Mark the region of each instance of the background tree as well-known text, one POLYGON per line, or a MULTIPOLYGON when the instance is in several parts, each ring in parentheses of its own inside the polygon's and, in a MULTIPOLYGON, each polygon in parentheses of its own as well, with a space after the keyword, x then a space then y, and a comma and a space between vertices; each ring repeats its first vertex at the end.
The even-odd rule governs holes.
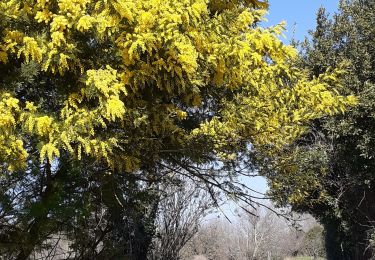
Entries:
POLYGON ((375 197, 374 152, 374 119, 375 53, 374 46, 375 42, 374 27, 375 1, 354 1, 341 1, 339 12, 330 19, 323 9, 319 10, 317 18, 317 29, 311 33, 312 39, 304 43, 301 61, 301 67, 307 69, 313 78, 328 68, 336 67, 341 63, 347 64, 347 74, 343 77, 342 90, 346 93, 355 93, 359 99, 359 105, 344 114, 329 118, 324 118, 314 121, 311 132, 300 139, 282 156, 277 159, 277 166, 266 174, 269 178, 271 186, 271 192, 277 199, 280 205, 290 204, 295 211, 308 212, 315 216, 325 227, 327 255, 328 259, 369 259, 372 254, 369 246, 369 232, 374 227, 375 215, 374 201, 375 197))
POLYGON ((159 260, 168 259, 180 259, 180 251, 192 238, 198 231, 202 222, 207 215, 214 210, 215 204, 209 194, 204 187, 200 187, 195 183, 185 178, 181 178, 175 185, 168 184, 161 187, 158 208, 158 212, 155 224, 156 228, 155 235, 150 254, 149 259, 159 260))
POLYGON ((324 235, 324 231, 322 226, 317 225, 312 227, 308 230, 304 236, 302 244, 300 249, 304 255, 313 256, 315 260, 319 258, 317 257, 325 257, 324 235))
POLYGON ((317 257, 325 256, 321 249, 324 242, 322 234, 322 228, 310 217, 304 216, 305 220, 298 221, 298 227, 290 224, 286 219, 275 214, 272 210, 260 207, 251 211, 254 215, 249 214, 247 211, 240 210, 240 214, 236 217, 231 219, 232 223, 225 219, 210 219, 206 221, 196 235, 187 244, 183 249, 181 253, 182 259, 191 259, 195 255, 200 255, 205 257, 210 260, 227 260, 234 259, 238 260, 273 259, 283 259, 294 256, 313 256, 315 252, 317 257))

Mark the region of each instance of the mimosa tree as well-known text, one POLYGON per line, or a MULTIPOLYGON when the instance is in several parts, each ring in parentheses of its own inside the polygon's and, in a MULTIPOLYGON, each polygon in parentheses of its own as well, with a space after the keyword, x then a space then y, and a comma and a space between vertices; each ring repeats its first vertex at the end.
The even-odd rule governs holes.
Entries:
MULTIPOLYGON (((282 31, 282 25, 263 29, 257 23, 263 19, 267 5, 263 2, 251 0, 62 0, 3 0, 0 4, 0 156, 1 178, 35 172, 33 179, 42 178, 40 192, 31 202, 42 206, 36 217, 29 219, 29 227, 16 227, 26 234, 17 259, 25 259, 44 238, 45 224, 51 217, 51 203, 47 203, 55 192, 59 183, 67 184, 71 165, 75 164, 75 172, 85 172, 88 160, 103 178, 114 178, 134 175, 158 183, 164 173, 178 171, 205 181, 210 178, 210 185, 215 185, 215 175, 208 176, 207 171, 223 167, 227 170, 223 177, 235 177, 236 166, 252 157, 254 152, 269 154, 276 153, 306 131, 310 120, 340 112, 357 101, 353 96, 341 96, 337 90, 339 69, 325 72, 311 79, 307 73, 294 65, 297 54, 295 49, 282 43, 278 38, 282 31), (61 172, 65 172, 65 181, 61 180, 61 172)), ((224 189, 231 196, 238 188, 228 180, 224 189)), ((29 203, 17 207, 29 208, 29 203)))

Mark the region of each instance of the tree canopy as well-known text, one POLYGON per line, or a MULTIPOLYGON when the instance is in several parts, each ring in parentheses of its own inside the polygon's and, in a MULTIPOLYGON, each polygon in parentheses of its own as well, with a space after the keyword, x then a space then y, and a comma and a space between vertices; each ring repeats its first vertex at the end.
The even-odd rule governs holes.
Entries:
POLYGON ((203 139, 211 148, 195 152, 197 159, 208 153, 224 158, 243 147, 241 140, 255 144, 283 144, 304 132, 307 120, 333 113, 354 101, 353 96, 343 97, 330 90, 338 71, 321 75, 311 80, 291 64, 297 53, 292 47, 283 45, 277 38, 282 26, 266 29, 252 26, 261 19, 265 11, 252 8, 252 2, 202 1, 89 1, 85 0, 69 1, 2 1, 0 6, 2 39, 0 44, 2 68, 1 130, 3 134, 0 145, 3 165, 10 170, 25 167, 30 155, 25 137, 36 138, 40 161, 58 159, 62 150, 79 159, 84 154, 105 162, 112 167, 119 167, 131 172, 140 168, 145 152, 149 161, 161 157, 163 151, 176 150, 183 154, 187 147, 203 139), (18 82, 21 69, 29 70, 28 78, 38 82, 38 89, 30 89, 27 82, 18 82))

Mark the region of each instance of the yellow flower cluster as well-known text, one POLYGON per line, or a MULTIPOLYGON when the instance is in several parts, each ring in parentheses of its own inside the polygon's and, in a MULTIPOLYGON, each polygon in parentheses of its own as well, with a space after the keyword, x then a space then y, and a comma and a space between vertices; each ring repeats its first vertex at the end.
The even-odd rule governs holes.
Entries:
POLYGON ((265 5, 263 1, 245 0, 2 0, 0 6, 0 28, 5 28, 0 39, 0 64, 37 63, 45 76, 55 79, 52 87, 60 91, 65 91, 57 111, 51 111, 28 100, 19 101, 14 98, 2 98, 0 102, 0 163, 4 162, 12 168, 14 161, 26 161, 27 154, 18 135, 28 134, 37 138, 41 142, 40 157, 51 161, 64 150, 80 159, 84 153, 99 160, 104 159, 114 168, 121 164, 129 171, 135 170, 140 162, 138 157, 146 146, 152 147, 156 155, 166 139, 172 147, 180 147, 197 138, 208 138, 218 156, 231 159, 236 151, 236 144, 245 141, 261 146, 267 144, 282 146, 300 135, 309 120, 328 114, 333 114, 356 102, 354 98, 341 96, 331 90, 335 81, 336 72, 329 72, 316 79, 310 80, 292 65, 297 53, 292 47, 283 45, 278 38, 282 25, 266 29, 254 27, 253 23, 263 19, 265 5), (193 129, 185 129, 181 123, 204 104, 208 107, 220 108, 193 129), (21 21, 30 25, 21 27, 16 26, 21 21))
POLYGON ((6 168, 11 171, 16 169, 23 168, 25 165, 28 154, 26 150, 24 149, 22 140, 16 131, 16 126, 18 122, 18 117, 20 110, 19 105, 19 101, 11 96, 9 93, 0 94, 0 158, 1 166, 6 168))

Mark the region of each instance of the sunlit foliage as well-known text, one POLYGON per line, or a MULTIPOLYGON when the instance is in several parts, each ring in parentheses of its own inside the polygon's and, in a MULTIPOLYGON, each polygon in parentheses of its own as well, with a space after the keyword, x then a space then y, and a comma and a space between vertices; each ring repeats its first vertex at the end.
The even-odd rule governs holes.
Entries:
POLYGON ((164 151, 171 149, 202 163, 203 154, 215 159, 231 160, 250 143, 259 148, 277 149, 304 133, 309 120, 341 111, 356 102, 354 96, 341 96, 335 89, 339 84, 336 77, 342 70, 331 70, 311 79, 293 65, 296 55, 296 50, 281 43, 278 37, 282 32, 282 25, 263 29, 257 25, 265 13, 266 4, 258 1, 188 0, 3 0, 0 4, 0 69, 8 75, 0 80, 0 158, 2 166, 12 171, 26 166, 29 154, 25 139, 37 140, 40 161, 54 162, 63 150, 79 160, 84 154, 106 163, 112 168, 120 168, 130 172, 142 166, 142 154, 147 150, 151 160, 158 160, 164 151), (40 82, 40 88, 30 95, 27 84, 13 84, 11 76, 21 67, 34 67, 34 81, 41 75, 49 80, 40 82), (192 154, 191 148, 203 143, 205 148, 199 148, 192 154))

